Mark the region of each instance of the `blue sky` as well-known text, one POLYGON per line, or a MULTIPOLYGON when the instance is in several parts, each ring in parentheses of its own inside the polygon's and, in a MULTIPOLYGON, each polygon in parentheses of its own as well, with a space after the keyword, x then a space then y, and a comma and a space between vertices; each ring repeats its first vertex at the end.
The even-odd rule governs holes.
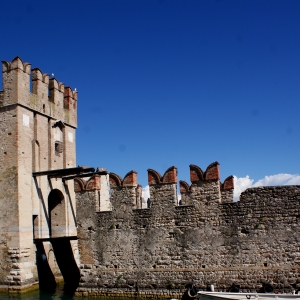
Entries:
POLYGON ((268 184, 287 183, 280 174, 291 174, 287 182, 299 184, 300 113, 300 0, 294 0, 185 0, 164 0, 50 1, 11 1, 1 2, 1 32, 0 59, 11 61, 16 55, 48 74, 54 73, 57 80, 77 89, 79 93, 78 107, 77 164, 104 167, 122 177, 133 168, 139 175, 139 181, 143 186, 147 186, 147 169, 152 168, 162 173, 173 164, 178 167, 179 179, 189 181, 189 164, 196 164, 205 170, 210 163, 216 161, 220 162, 222 182, 228 175, 235 175, 239 185, 261 182, 267 184, 266 176, 278 176, 268 184))

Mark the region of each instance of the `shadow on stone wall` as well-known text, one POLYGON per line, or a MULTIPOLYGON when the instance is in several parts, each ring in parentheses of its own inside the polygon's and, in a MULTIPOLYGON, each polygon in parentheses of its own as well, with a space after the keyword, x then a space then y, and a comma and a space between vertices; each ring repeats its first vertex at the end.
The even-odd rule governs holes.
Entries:
POLYGON ((39 286, 40 290, 50 292, 54 292, 56 288, 56 283, 55 278, 49 265, 44 247, 42 242, 36 242, 36 250, 37 248, 36 255, 36 261, 38 274, 39 282, 39 286))
POLYGON ((61 238, 62 239, 52 239, 51 242, 56 260, 59 267, 62 275, 64 279, 64 288, 65 292, 69 294, 73 294, 79 284, 80 276, 80 272, 76 263, 71 246, 69 239, 65 239, 61 238))

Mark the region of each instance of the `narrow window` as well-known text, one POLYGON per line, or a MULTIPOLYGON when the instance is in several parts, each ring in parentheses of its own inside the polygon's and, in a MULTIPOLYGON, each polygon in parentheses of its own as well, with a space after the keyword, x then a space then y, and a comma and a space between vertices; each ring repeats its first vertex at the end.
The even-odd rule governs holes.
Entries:
POLYGON ((60 153, 64 152, 63 151, 63 146, 62 142, 58 141, 55 141, 55 155, 60 156, 60 153))

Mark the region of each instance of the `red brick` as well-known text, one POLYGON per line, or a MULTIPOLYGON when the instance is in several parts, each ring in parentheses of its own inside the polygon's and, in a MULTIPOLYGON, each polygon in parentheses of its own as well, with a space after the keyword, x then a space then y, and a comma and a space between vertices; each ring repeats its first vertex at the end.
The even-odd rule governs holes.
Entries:
POLYGON ((217 162, 215 162, 211 164, 207 167, 205 174, 205 179, 208 180, 220 180, 220 172, 219 163, 217 162))

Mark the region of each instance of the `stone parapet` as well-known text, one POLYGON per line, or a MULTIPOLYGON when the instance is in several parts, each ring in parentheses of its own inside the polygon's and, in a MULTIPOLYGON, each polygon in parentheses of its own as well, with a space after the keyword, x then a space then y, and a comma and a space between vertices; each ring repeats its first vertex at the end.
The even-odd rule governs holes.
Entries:
MULTIPOLYGON (((77 295, 110 295, 114 296, 145 295, 150 298, 178 295, 182 295, 185 286, 193 281, 197 288, 206 289, 207 285, 214 284, 216 290, 225 291, 234 283, 239 284, 244 292, 258 291, 264 282, 270 283, 281 291, 289 292, 293 289, 291 285, 300 281, 300 245, 297 234, 299 228, 298 219, 300 208, 300 186, 252 188, 242 193, 240 202, 232 202, 234 183, 234 178, 230 175, 221 184, 216 172, 212 172, 211 179, 206 178, 206 172, 200 172, 197 166, 193 165, 192 169, 196 172, 191 185, 180 180, 181 203, 177 203, 177 186, 173 176, 168 183, 156 170, 148 169, 150 189, 150 207, 146 209, 135 209, 128 197, 129 190, 122 186, 122 178, 113 174, 112 200, 114 208, 109 212, 91 213, 92 207, 88 208, 85 195, 78 193, 77 204, 84 203, 86 216, 80 206, 77 211, 79 246, 82 266, 81 271, 82 277, 77 291, 77 295)), ((167 171, 177 175, 177 169, 173 167, 167 171)), ((211 168, 218 169, 218 164, 213 164, 211 168)))
POLYGON ((65 87, 63 83, 57 81, 54 77, 50 78, 49 74, 43 74, 40 69, 37 68, 31 69, 31 64, 25 63, 18 56, 11 61, 13 62, 2 61, 3 90, 0 97, 0 106, 5 106, 17 103, 21 104, 35 111, 48 116, 54 119, 62 120, 64 122, 73 127, 77 127, 77 91, 73 90, 69 87, 65 87), (32 92, 30 89, 30 83, 32 80, 32 92))

